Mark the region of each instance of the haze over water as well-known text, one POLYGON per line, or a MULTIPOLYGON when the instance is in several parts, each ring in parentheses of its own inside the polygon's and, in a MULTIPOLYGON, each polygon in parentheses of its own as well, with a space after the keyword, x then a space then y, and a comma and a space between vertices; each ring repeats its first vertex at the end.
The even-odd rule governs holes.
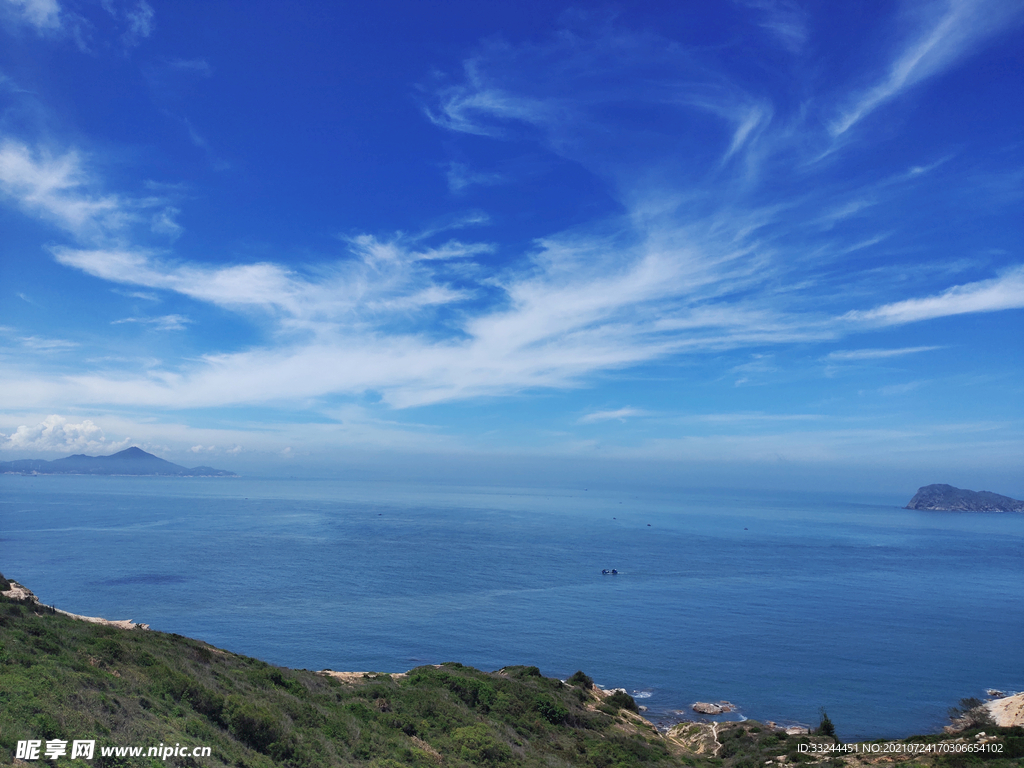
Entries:
POLYGON ((604 686, 630 689, 659 721, 699 700, 730 699, 745 717, 814 724, 823 705, 846 738, 902 736, 939 729, 949 706, 986 688, 1024 689, 1023 515, 930 513, 898 509, 902 499, 859 499, 855 504, 813 495, 698 492, 668 496, 588 490, 411 487, 320 481, 5 476, 0 479, 3 573, 33 588, 42 600, 74 613, 137 620, 284 666, 317 669, 403 671, 421 664, 457 661, 491 671, 510 664, 535 664, 547 675, 566 677, 580 667, 604 686), (619 576, 601 576, 601 569, 615 567, 619 576))

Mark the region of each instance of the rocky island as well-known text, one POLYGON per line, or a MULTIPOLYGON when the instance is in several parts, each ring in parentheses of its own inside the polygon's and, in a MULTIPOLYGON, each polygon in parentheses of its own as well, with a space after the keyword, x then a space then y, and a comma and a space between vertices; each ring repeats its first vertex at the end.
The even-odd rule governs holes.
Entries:
POLYGON ((109 456, 91 456, 80 454, 50 461, 34 459, 0 462, 0 473, 33 475, 44 474, 163 476, 194 477, 237 477, 236 473, 205 466, 189 468, 167 461, 134 446, 109 456))
POLYGON ((1024 501, 1018 500, 987 491, 976 491, 961 489, 945 484, 932 484, 920 488, 905 508, 919 510, 986 512, 1024 512, 1024 501))

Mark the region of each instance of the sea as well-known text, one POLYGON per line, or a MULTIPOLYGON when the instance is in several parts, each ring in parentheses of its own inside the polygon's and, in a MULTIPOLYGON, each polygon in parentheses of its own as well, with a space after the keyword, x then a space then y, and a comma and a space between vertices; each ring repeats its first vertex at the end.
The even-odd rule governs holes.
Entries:
POLYGON ((939 731, 960 698, 1024 690, 1024 514, 912 512, 903 497, 711 490, 691 491, 470 487, 307 479, 33 476, 0 475, 0 573, 31 588, 43 602, 83 615, 132 620, 291 668, 395 672, 451 660, 489 671, 509 665, 535 665, 546 675, 564 678, 581 669, 603 687, 629 691, 659 726, 694 718, 692 703, 730 701, 738 710, 723 717, 815 726, 824 708, 842 740, 898 737, 939 731))

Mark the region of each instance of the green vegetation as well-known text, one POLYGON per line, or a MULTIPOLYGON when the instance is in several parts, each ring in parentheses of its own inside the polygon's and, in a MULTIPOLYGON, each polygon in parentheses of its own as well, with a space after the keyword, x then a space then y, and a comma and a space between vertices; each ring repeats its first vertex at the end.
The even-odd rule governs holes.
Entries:
POLYGON ((311 671, 282 669, 251 658, 224 652, 192 639, 153 631, 127 630, 77 621, 58 614, 37 614, 35 606, 0 600, 0 764, 10 764, 18 739, 96 739, 98 753, 93 761, 59 759, 60 766, 158 765, 259 766, 372 766, 376 768, 434 768, 439 766, 592 766, 596 768, 678 764, 663 738, 623 717, 596 711, 598 693, 543 676, 536 667, 511 666, 491 674, 453 663, 415 668, 407 676, 367 675, 351 683, 311 671), (211 758, 100 758, 99 746, 155 746, 162 743, 212 747, 211 758))
POLYGON ((820 722, 816 732, 817 734, 837 740, 835 728, 824 707, 820 708, 820 722))
MULTIPOLYGON (((74 620, 29 602, 0 598, 0 765, 11 764, 19 739, 96 739, 97 750, 93 761, 60 759, 61 766, 231 766, 239 768, 362 766, 369 768, 511 768, 515 766, 613 768, 640 766, 715 768, 761 768, 802 763, 835 764, 836 757, 806 751, 809 744, 835 744, 829 736, 794 737, 752 721, 711 726, 687 723, 666 737, 637 715, 637 704, 628 694, 603 692, 581 671, 565 682, 542 676, 536 666, 511 666, 489 674, 455 663, 418 667, 403 675, 373 674, 341 678, 311 671, 283 669, 176 635, 111 627, 74 620), (156 746, 160 744, 211 747, 211 757, 134 758, 101 756, 101 746, 156 746)), ((989 729, 1006 747, 1004 753, 919 759, 907 764, 954 768, 985 762, 985 768, 1024 766, 1024 729, 989 729)), ((952 736, 918 737, 940 741, 952 736)))

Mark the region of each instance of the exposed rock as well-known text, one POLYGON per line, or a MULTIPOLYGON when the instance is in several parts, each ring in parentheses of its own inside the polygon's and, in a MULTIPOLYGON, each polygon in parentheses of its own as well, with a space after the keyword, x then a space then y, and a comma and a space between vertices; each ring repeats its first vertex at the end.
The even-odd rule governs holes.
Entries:
POLYGON ((14 581, 8 581, 9 588, 0 592, 3 597, 21 601, 34 610, 41 610, 61 614, 74 619, 126 629, 138 629, 147 630, 151 627, 147 624, 136 623, 131 620, 109 620, 97 617, 82 616, 44 605, 32 591, 14 581))
POLYGON ((8 581, 9 589, 0 592, 0 595, 12 599, 22 601, 27 601, 33 604, 38 604, 39 600, 32 591, 14 581, 8 581))
POLYGON ((692 705, 693 711, 703 714, 713 715, 722 713, 722 708, 716 704, 703 702, 698 702, 692 705))
POLYGON ((671 727, 666 734, 668 740, 680 746, 686 751, 699 755, 714 755, 721 746, 717 740, 716 723, 696 723, 684 722, 671 727))
POLYGON ((730 712, 735 710, 735 706, 726 701, 721 701, 717 703, 699 702, 692 705, 693 711, 703 714, 714 715, 730 712))
POLYGON ((989 712, 995 725, 1002 727, 1024 726, 1024 693, 1001 698, 988 702, 983 705, 989 712))
POLYGON ((987 491, 978 492, 959 488, 944 484, 934 484, 921 487, 905 508, 919 510, 999 512, 1024 512, 1024 501, 1018 500, 987 491))

